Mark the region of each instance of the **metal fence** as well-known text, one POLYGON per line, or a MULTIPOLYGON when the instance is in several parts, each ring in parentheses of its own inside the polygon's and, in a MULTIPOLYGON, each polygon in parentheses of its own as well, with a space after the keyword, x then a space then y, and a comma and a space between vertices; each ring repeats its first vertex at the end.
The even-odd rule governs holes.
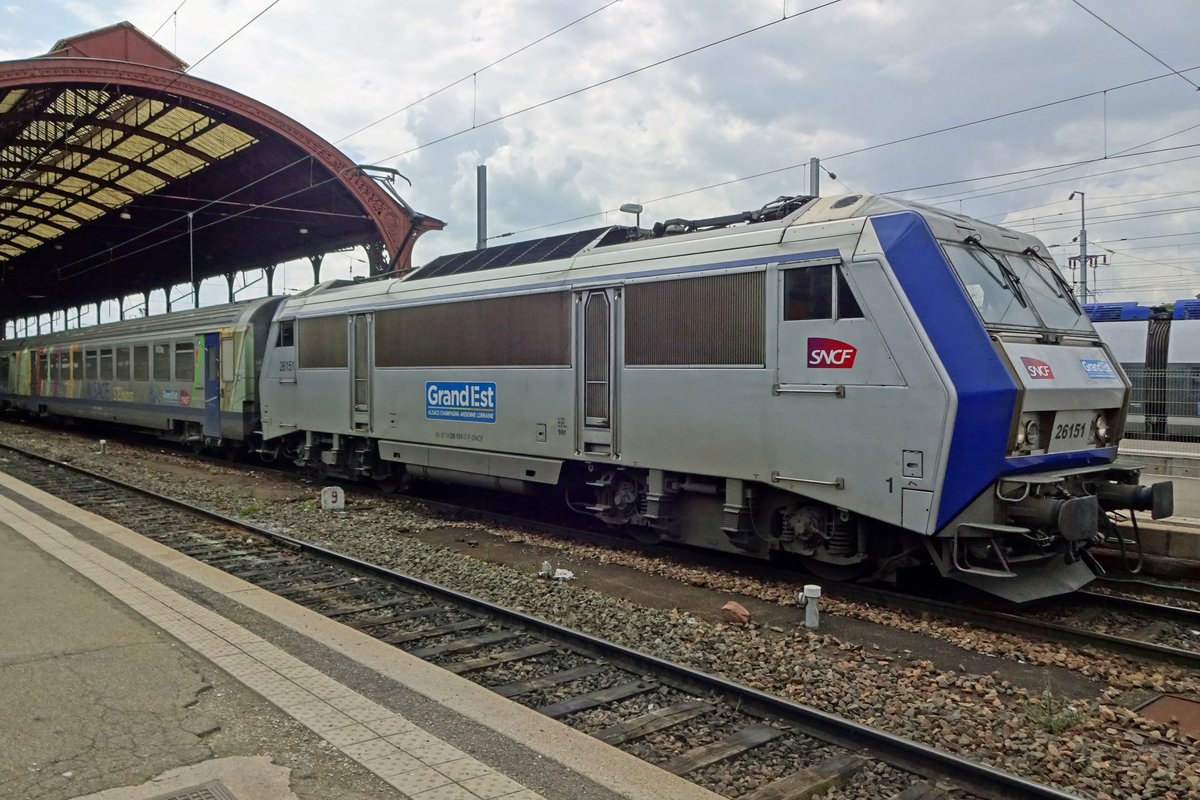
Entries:
POLYGON ((1133 386, 1130 411, 1127 420, 1124 439, 1121 444, 1121 452, 1200 458, 1200 365, 1194 366, 1174 366, 1164 369, 1126 369, 1133 386))

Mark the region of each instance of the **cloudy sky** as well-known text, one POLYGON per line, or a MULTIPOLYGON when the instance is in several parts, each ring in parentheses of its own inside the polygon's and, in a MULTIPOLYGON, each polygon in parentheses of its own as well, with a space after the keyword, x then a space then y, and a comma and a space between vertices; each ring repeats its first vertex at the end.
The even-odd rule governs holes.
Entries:
MULTIPOLYGON (((1200 9, 1194 0, 744 0, 578 0, 454 0, 435 4, 371 0, 0 0, 0 60, 44 54, 57 39, 127 19, 194 66, 193 73, 266 102, 336 143, 356 162, 393 165, 414 182, 404 195, 419 210, 448 221, 447 230, 420 239, 415 262, 475 246, 475 166, 488 164, 490 234, 529 238, 628 219, 614 210, 627 201, 644 204, 643 224, 672 217, 698 217, 755 208, 780 195, 808 192, 808 158, 823 159, 822 194, 869 190, 919 200, 1038 234, 1063 266, 1076 250, 1081 201, 1067 199, 1071 191, 1085 191, 1089 239, 1108 262, 1091 281, 1100 300, 1161 301, 1200 294, 1200 9)), ((330 258, 325 276, 366 273, 357 257, 330 258)), ((304 263, 287 272, 288 285, 303 286, 312 273, 304 263)), ((215 299, 223 293, 223 282, 205 290, 215 299)))

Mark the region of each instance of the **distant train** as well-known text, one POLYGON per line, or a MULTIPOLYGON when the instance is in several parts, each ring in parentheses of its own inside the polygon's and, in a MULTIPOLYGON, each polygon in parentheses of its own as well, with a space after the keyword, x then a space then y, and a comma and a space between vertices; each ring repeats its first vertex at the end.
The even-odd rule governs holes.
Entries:
POLYGON ((1188 299, 1148 307, 1132 302, 1087 304, 1084 308, 1097 331, 1126 371, 1132 383, 1131 407, 1126 430, 1127 437, 1140 439, 1200 442, 1200 299, 1188 299))
POLYGON ((1150 510, 1155 517, 1171 514, 1171 483, 1140 488, 1138 471, 1112 465, 1126 421, 1130 385, 1036 238, 950 213, 871 194, 821 198, 785 197, 755 211, 706 220, 670 220, 649 230, 617 226, 441 257, 399 280, 325 284, 298 294, 0 343, 0 407, 51 417, 99 419, 133 425, 199 447, 245 448, 329 475, 397 484, 419 478, 529 493, 558 492, 572 509, 627 528, 642 540, 665 540, 761 557, 792 553, 823 577, 889 576, 901 567, 931 562, 945 575, 1019 601, 1070 591, 1094 577, 1086 556, 1111 510, 1150 510))

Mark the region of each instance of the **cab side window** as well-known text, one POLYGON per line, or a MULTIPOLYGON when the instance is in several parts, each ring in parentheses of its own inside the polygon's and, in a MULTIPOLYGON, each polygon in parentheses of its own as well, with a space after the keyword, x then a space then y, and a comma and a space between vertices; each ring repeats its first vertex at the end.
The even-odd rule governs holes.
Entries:
POLYGON ((281 348, 294 346, 294 320, 282 320, 279 324, 276 346, 281 348))
POLYGON ((822 265, 784 270, 784 300, 783 321, 844 319, 864 317, 863 313, 840 268, 834 265, 822 265))

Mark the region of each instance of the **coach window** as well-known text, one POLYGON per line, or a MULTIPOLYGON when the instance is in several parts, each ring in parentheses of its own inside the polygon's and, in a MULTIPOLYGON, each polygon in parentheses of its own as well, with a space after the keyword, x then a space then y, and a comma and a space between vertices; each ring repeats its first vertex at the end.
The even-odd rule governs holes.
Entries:
POLYGON ((133 349, 133 380, 143 382, 149 381, 149 345, 136 345, 133 349))
POLYGON ((9 365, 11 356, 9 354, 0 355, 0 385, 6 388, 8 383, 10 370, 9 365))
POLYGON ((99 366, 100 380, 105 381, 111 381, 114 377, 114 356, 112 348, 104 348, 100 350, 99 359, 99 366))
POLYGON ((71 358, 72 380, 83 380, 84 376, 83 365, 83 350, 80 348, 74 348, 71 353, 71 358))
POLYGON ((294 346, 294 320, 282 320, 279 325, 278 335, 277 339, 276 346, 281 348, 294 346))
POLYGON ((85 368, 84 379, 93 381, 98 379, 98 352, 92 348, 85 351, 85 368))
POLYGON ((235 359, 234 340, 231 338, 223 338, 221 341, 221 380, 224 382, 231 382, 235 380, 235 359))
POLYGON ((174 344, 174 372, 176 381, 185 381, 190 384, 194 378, 195 363, 194 358, 194 344, 189 341, 179 341, 174 344))
POLYGON ((171 344, 159 343, 153 346, 153 379, 157 382, 171 382, 171 344))
POLYGON ((784 270, 784 321, 835 319, 834 309, 837 319, 862 318, 863 313, 841 270, 832 264, 784 270))
POLYGON ((126 346, 115 348, 115 380, 120 381, 129 381, 131 376, 131 369, 130 348, 126 346))

